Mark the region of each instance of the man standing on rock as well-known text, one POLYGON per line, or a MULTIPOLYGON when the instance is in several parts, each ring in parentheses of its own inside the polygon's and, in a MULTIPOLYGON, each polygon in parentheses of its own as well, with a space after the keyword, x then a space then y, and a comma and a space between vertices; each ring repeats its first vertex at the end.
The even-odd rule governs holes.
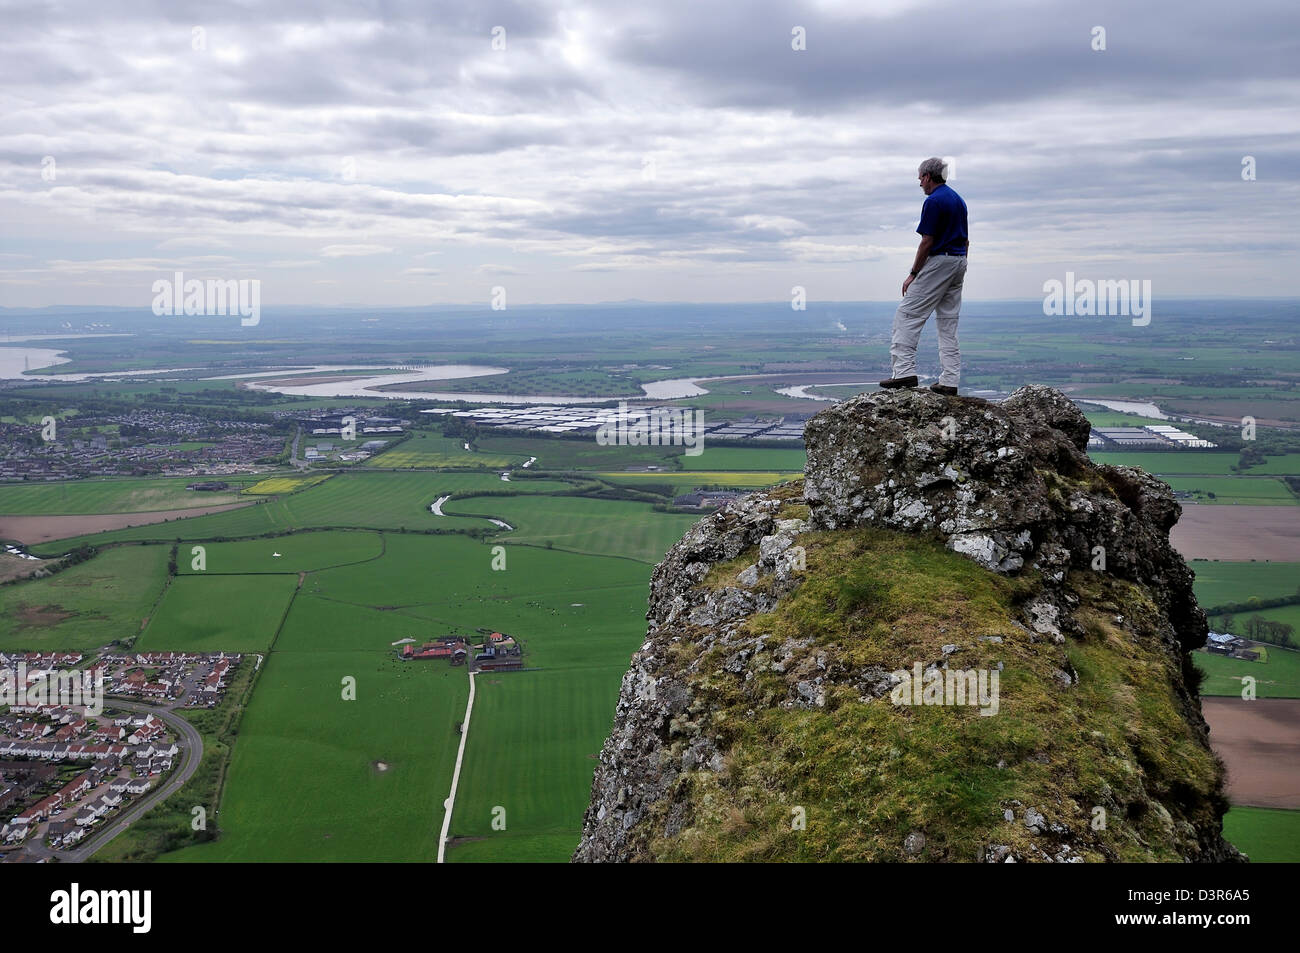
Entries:
POLYGON ((879 383, 884 388, 916 387, 915 359, 921 332, 931 313, 936 313, 941 369, 940 379, 929 388, 933 391, 950 396, 956 396, 961 367, 957 330, 963 283, 966 271, 968 246, 967 207, 961 197, 945 183, 945 165, 940 158, 928 158, 918 168, 919 185, 927 195, 916 232, 922 236, 911 272, 902 285, 903 298, 894 317, 891 346, 892 377, 879 383))

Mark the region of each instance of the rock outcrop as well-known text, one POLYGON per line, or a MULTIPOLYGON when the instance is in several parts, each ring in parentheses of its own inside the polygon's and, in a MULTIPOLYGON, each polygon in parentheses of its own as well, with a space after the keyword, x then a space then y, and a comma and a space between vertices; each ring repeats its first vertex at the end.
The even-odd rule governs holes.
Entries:
POLYGON ((1000 404, 915 391, 864 394, 826 410, 808 423, 806 479, 748 496, 696 524, 655 569, 650 588, 647 637, 624 678, 612 733, 602 749, 576 861, 751 859, 1055 861, 1104 860, 1221 861, 1241 858, 1221 837, 1223 768, 1210 750, 1188 651, 1206 641, 1206 621, 1191 592, 1192 574, 1167 538, 1180 510, 1168 487, 1139 469, 1094 465, 1084 453, 1090 425, 1068 398, 1048 388, 1030 385, 1000 404))

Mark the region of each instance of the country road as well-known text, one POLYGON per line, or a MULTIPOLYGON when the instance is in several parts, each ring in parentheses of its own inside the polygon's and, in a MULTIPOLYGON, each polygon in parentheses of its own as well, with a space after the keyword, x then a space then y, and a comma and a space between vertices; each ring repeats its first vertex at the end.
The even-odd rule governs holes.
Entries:
POLYGON ((194 774, 201 760, 203 749, 201 736, 194 726, 170 710, 142 703, 110 698, 105 700, 108 707, 156 715, 175 730, 182 759, 181 765, 172 771, 165 783, 128 807, 110 823, 96 831, 80 846, 71 850, 53 850, 42 844, 27 845, 26 850, 37 857, 71 863, 81 863, 116 837, 154 806, 179 790, 194 774))
POLYGON ((298 452, 302 435, 302 428, 298 425, 295 435, 291 451, 291 457, 290 462, 296 468, 300 469, 305 469, 308 465, 307 461, 299 459, 298 452))
POLYGON ((461 734, 449 797, 444 802, 444 816, 439 841, 436 863, 445 863, 445 853, 465 749, 475 696, 475 683, 474 678, 477 673, 471 670, 469 674, 469 691, 465 715, 461 730, 461 734))

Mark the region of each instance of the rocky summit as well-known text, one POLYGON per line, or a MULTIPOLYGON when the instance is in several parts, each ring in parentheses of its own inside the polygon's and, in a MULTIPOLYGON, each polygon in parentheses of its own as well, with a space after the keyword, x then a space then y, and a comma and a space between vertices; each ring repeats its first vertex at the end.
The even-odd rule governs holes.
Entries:
POLYGON ((1180 510, 1168 486, 1139 469, 1093 464, 1085 452, 1090 425, 1073 403, 1053 389, 1028 385, 1000 404, 915 390, 863 394, 820 413, 806 427, 806 478, 745 497, 697 523, 655 569, 650 586, 647 635, 623 680, 612 732, 601 752, 575 861, 975 861, 979 862, 1222 861, 1244 859, 1222 838, 1223 766, 1210 749, 1189 651, 1206 641, 1207 623, 1192 594, 1192 573, 1168 541, 1180 510))

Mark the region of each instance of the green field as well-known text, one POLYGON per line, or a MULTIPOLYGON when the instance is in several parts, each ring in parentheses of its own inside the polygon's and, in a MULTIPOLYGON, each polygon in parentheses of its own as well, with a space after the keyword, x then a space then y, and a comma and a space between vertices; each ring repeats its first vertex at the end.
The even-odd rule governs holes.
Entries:
POLYGON ((232 511, 68 539, 33 547, 35 554, 59 554, 81 543, 129 540, 209 539, 220 536, 243 537, 308 528, 356 527, 387 529, 406 527, 412 530, 482 528, 482 521, 433 516, 428 507, 442 493, 459 494, 507 489, 515 494, 544 493, 568 489, 569 485, 558 480, 518 479, 505 484, 495 474, 463 473, 377 473, 343 473, 317 486, 264 503, 232 511))
MULTIPOLYGON (((474 635, 478 627, 509 632, 524 641, 527 664, 542 670, 481 676, 453 832, 459 834, 462 804, 467 821, 502 800, 518 809, 508 820, 511 844, 483 841, 455 848, 456 859, 478 859, 509 846, 504 859, 565 860, 576 842, 598 749, 608 729, 621 675, 644 633, 644 601, 649 568, 636 562, 526 547, 508 547, 506 570, 493 570, 491 546, 465 537, 386 534, 384 556, 364 563, 310 573, 289 612, 239 732, 219 817, 222 834, 218 842, 183 849, 163 859, 185 861, 299 860, 429 861, 436 855, 438 835, 467 692, 466 670, 438 662, 401 662, 391 644, 404 636, 424 640, 454 632, 474 635), (357 678, 357 701, 339 699, 343 675, 357 678), (378 760, 391 766, 382 773, 373 766, 378 760)), ((258 577, 184 578, 179 583, 258 577)))
POLYGON ((676 493, 684 493, 697 486, 721 487, 742 489, 767 487, 785 481, 798 478, 803 474, 790 472, 696 471, 692 472, 651 472, 645 473, 631 472, 599 472, 595 475, 608 482, 629 487, 646 486, 658 484, 673 487, 676 493))
POLYGON ((1252 597, 1267 599, 1294 594, 1300 586, 1300 562, 1235 562, 1200 560, 1190 560, 1189 565, 1196 574, 1194 588, 1198 603, 1204 608, 1246 601, 1252 597))
POLYGON ((1236 452, 1221 452, 1205 450, 1189 450, 1181 451, 1171 450, 1167 451, 1149 451, 1115 452, 1093 451, 1088 454, 1095 463, 1102 464, 1139 467, 1157 476, 1186 474, 1229 476, 1233 471, 1229 468, 1237 463, 1239 456, 1236 452))
POLYGON ((500 498, 454 499, 442 507, 445 513, 486 514, 499 518, 514 527, 514 531, 497 538, 504 541, 540 546, 551 544, 556 548, 599 555, 619 555, 649 563, 659 562, 667 550, 699 517, 659 513, 652 509, 651 504, 575 497, 500 498))
POLYGON ((1238 477, 1186 476, 1182 477, 1161 477, 1176 491, 1189 491, 1194 494, 1196 502, 1207 503, 1253 505, 1294 505, 1299 502, 1280 479, 1269 477, 1238 477), (1209 497, 1210 492, 1214 494, 1214 498, 1209 497))
POLYGON ((592 436, 584 439, 501 436, 481 436, 477 442, 480 452, 516 456, 526 459, 536 456, 537 460, 531 468, 542 470, 618 470, 635 465, 670 465, 669 461, 682 456, 683 447, 677 446, 600 446, 592 436))
POLYGON ((164 861, 196 862, 307 861, 429 862, 435 859, 442 818, 442 802, 448 792, 459 737, 454 727, 462 718, 468 689, 464 669, 407 664, 378 651, 281 651, 278 645, 268 660, 240 727, 217 820, 220 839, 162 856, 164 861), (356 700, 342 700, 343 677, 356 679, 356 700))
POLYGON ((367 461, 367 466, 404 469, 419 468, 448 468, 452 467, 501 469, 521 464, 527 460, 528 456, 509 453, 465 451, 462 439, 417 432, 393 448, 381 452, 367 461))
MULTIPOLYGON (((477 675, 476 700, 452 825, 453 844, 446 857, 452 862, 482 862, 565 861, 577 845, 598 752, 609 730, 623 665, 606 668, 477 675), (504 821, 505 829, 493 829, 494 816, 504 821)), ((637 632, 630 629, 622 640, 628 654, 636 648, 637 632)))
POLYGON ((75 515, 158 511, 225 504, 238 501, 239 478, 221 478, 233 485, 230 491, 203 492, 186 490, 185 486, 203 478, 183 477, 182 478, 81 480, 52 483, 22 483, 0 484, 0 513, 12 515, 75 515))
POLYGON ((1267 457, 1264 463, 1250 468, 1246 472, 1252 475, 1261 475, 1265 474, 1278 475, 1300 475, 1300 453, 1289 453, 1289 454, 1267 457))
POLYGON ((1227 840, 1248 855, 1252 863, 1300 863, 1300 811, 1246 807, 1233 807, 1224 817, 1223 832, 1227 840))
POLYGON ((1093 429, 1101 427, 1137 427, 1149 425, 1164 425, 1169 421, 1115 411, 1101 409, 1095 410, 1082 408, 1093 429))
POLYGON ((187 542, 180 544, 178 554, 178 573, 190 574, 296 573, 352 564, 376 558, 383 553, 383 536, 374 531, 316 531, 298 533, 283 537, 220 543, 203 543, 204 570, 194 570, 196 556, 192 551, 194 544, 187 542))
POLYGON ((779 471, 803 473, 806 463, 806 452, 802 449, 783 449, 720 447, 709 444, 699 456, 682 455, 680 463, 682 470, 707 470, 779 471))
POLYGON ((383 559, 309 575, 282 634, 283 644, 335 648, 339 643, 327 634, 337 627, 328 617, 331 606, 346 614, 349 608, 381 611, 388 627, 361 644, 345 638, 344 645, 383 648, 402 637, 424 639, 487 628, 525 637, 530 665, 595 664, 592 653, 599 649, 599 620, 604 613, 615 619, 643 617, 648 567, 626 559, 598 559, 565 551, 506 545, 504 571, 494 571, 492 545, 457 536, 389 535, 383 559))
MULTIPOLYGON (((1235 634, 1244 634, 1244 623, 1249 617, 1258 615, 1268 620, 1289 624, 1293 626, 1296 634, 1292 637, 1300 641, 1300 605, 1291 604, 1286 606, 1248 611, 1243 613, 1235 613, 1233 629, 1235 634)), ((1211 619, 1211 627, 1222 623, 1222 616, 1216 616, 1211 619)))
POLYGON ((137 635, 165 586, 169 548, 164 546, 126 546, 99 553, 90 560, 46 578, 0 587, 0 649, 49 650, 53 649, 88 650, 137 635))
POLYGON ((244 576, 193 575, 174 578, 157 610, 135 646, 138 651, 264 652, 274 637, 297 583, 295 576, 251 575, 244 576))
POLYGON ((1256 695, 1261 698, 1300 698, 1300 652, 1267 645, 1268 662, 1241 660, 1215 655, 1199 650, 1192 654, 1196 666, 1208 674, 1199 689, 1202 696, 1240 697, 1242 692, 1242 676, 1253 676, 1256 680, 1256 695))

